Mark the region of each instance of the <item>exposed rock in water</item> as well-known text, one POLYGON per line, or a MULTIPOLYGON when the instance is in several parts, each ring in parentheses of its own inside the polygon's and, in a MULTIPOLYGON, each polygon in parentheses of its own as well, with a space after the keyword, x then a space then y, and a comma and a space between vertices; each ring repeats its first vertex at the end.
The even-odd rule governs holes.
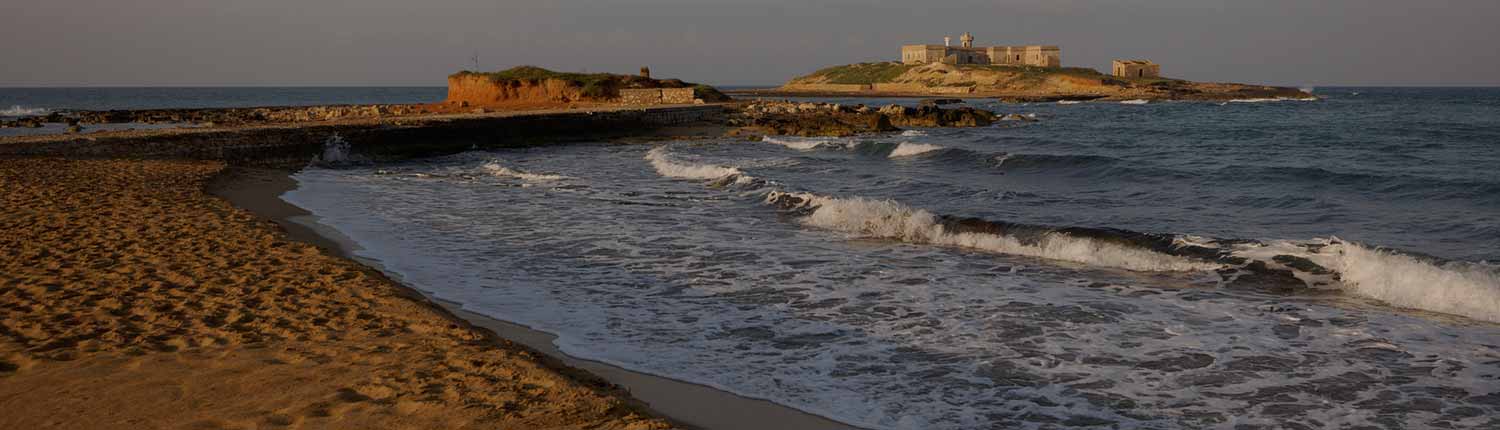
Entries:
POLYGON ((943 109, 933 105, 926 105, 916 108, 907 108, 896 105, 890 105, 882 108, 881 112, 890 116, 892 123, 899 127, 977 127, 991 125, 996 119, 996 115, 990 112, 970 107, 963 107, 952 109, 943 109))
POLYGON ((764 102, 746 105, 730 120, 732 125, 741 127, 737 134, 754 134, 810 136, 847 136, 864 133, 899 131, 899 127, 970 127, 985 126, 994 122, 996 117, 994 113, 968 107, 944 109, 931 105, 914 108, 890 105, 875 109, 862 105, 850 106, 822 103, 764 102))

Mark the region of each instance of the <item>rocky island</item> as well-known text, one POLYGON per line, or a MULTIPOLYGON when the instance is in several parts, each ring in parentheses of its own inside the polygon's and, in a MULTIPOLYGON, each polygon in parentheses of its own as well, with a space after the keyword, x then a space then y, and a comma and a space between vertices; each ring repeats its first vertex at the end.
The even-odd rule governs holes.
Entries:
POLYGON ((1090 68, 1062 67, 1053 68, 1024 65, 994 65, 931 63, 918 65, 893 62, 877 62, 828 67, 794 79, 774 89, 733 91, 732 95, 797 96, 931 97, 935 96, 996 98, 1014 102, 1077 100, 1218 100, 1276 98, 1302 99, 1315 97, 1297 88, 1227 83, 1206 83, 1158 77, 1125 77, 1106 75, 1090 68))
POLYGON ((961 46, 951 46, 951 37, 945 37, 942 45, 906 45, 901 47, 901 61, 873 62, 828 67, 793 79, 774 89, 738 91, 746 95, 865 97, 918 97, 945 96, 997 98, 1014 102, 1077 100, 1172 100, 1305 99, 1315 96, 1296 88, 1227 83, 1204 83, 1161 77, 1160 65, 1147 60, 1114 60, 1110 75, 1084 67, 1063 67, 1060 47, 1047 45, 975 47, 973 35, 966 33, 960 37, 961 46))

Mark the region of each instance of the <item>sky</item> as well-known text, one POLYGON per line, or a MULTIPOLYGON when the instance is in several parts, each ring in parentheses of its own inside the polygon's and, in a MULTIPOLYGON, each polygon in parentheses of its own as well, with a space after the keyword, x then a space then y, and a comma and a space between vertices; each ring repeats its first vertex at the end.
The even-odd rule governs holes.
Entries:
POLYGON ((1063 65, 1108 70, 1111 58, 1148 58, 1162 65, 1163 75, 1182 79, 1294 85, 1500 85, 1500 1, 1492 0, 1116 0, 863 1, 587 0, 0 0, 0 86, 49 86, 386 85, 444 86, 447 74, 472 67, 475 54, 483 71, 528 64, 564 71, 632 73, 648 65, 656 76, 722 85, 777 84, 828 65, 898 59, 901 44, 942 43, 942 36, 972 32, 978 45, 1048 44, 1061 46, 1063 65))

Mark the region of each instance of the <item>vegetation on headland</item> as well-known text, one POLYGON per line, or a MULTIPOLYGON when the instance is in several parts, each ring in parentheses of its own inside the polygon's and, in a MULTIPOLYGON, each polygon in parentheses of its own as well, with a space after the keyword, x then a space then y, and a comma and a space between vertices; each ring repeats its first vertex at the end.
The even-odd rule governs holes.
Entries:
POLYGON ((449 77, 478 76, 499 84, 514 82, 535 83, 548 80, 564 81, 581 89, 581 93, 587 97, 604 99, 616 96, 620 89, 684 88, 694 88, 696 97, 708 101, 720 101, 729 99, 713 86, 686 82, 676 79, 656 79, 635 75, 625 75, 606 73, 579 73, 559 72, 535 66, 523 65, 500 71, 490 72, 461 71, 449 77))
POLYGON ((908 65, 896 62, 878 62, 876 63, 862 63, 829 67, 818 70, 806 77, 820 77, 825 78, 827 83, 834 84, 863 84, 886 83, 891 82, 913 68, 919 67, 915 65, 908 65))

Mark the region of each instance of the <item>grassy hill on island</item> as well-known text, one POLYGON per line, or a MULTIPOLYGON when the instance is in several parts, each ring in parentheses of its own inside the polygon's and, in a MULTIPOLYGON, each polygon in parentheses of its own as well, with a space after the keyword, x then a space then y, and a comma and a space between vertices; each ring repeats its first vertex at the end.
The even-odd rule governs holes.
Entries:
POLYGON ((895 62, 877 62, 828 67, 794 79, 774 91, 781 93, 834 93, 856 95, 949 95, 1011 98, 1027 100, 1092 99, 1191 99, 1210 100, 1252 98, 1307 98, 1313 96, 1294 88, 1222 83, 1203 83, 1167 78, 1131 78, 1110 76, 1088 68, 1049 68, 1015 65, 953 65, 940 63, 912 65, 895 62))

